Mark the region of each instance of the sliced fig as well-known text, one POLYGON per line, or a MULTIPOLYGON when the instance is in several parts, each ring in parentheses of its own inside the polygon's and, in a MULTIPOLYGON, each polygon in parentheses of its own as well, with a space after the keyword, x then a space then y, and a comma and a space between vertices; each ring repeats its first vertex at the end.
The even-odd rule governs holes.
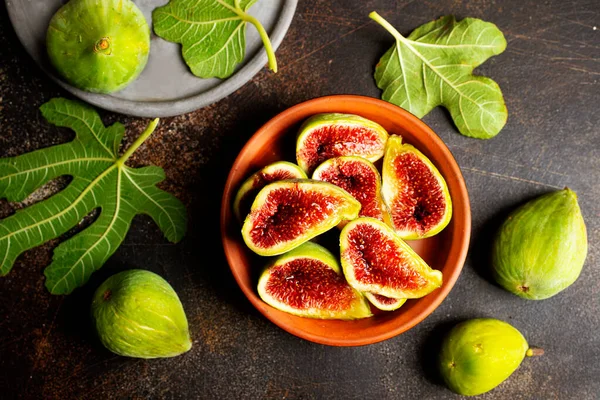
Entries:
POLYGON ((392 311, 397 309, 401 307, 405 303, 407 299, 397 299, 376 294, 368 292, 363 293, 372 305, 373 304, 376 308, 385 311, 392 311))
POLYGON ((313 179, 319 180, 331 183, 344 189, 360 202, 362 207, 359 216, 363 216, 375 218, 385 222, 389 221, 389 216, 385 205, 381 196, 381 177, 379 172, 373 164, 365 158, 353 156, 343 156, 329 159, 325 161, 316 168, 312 176, 313 179))
POLYGON ((356 218, 360 210, 361 204, 344 190, 334 185, 324 182, 308 179, 278 181, 267 185, 259 192, 243 225, 242 230, 243 239, 248 247, 257 254, 265 256, 279 255, 292 249, 334 227, 342 221, 356 218))
POLYGON ((387 141, 382 172, 382 197, 389 210, 391 217, 391 225, 402 239, 420 239, 429 237, 438 233, 448 225, 452 215, 452 203, 446 182, 440 173, 427 157, 414 147, 408 144, 402 144, 401 136, 391 135, 387 141))
POLYGON ((307 177, 303 170, 295 164, 284 161, 279 161, 266 166, 246 179, 240 187, 234 200, 233 207, 234 213, 240 222, 244 220, 249 211, 253 201, 257 194, 263 187, 272 182, 289 179, 306 179, 307 177))
POLYGON ((305 317, 325 319, 355 319, 368 317, 372 315, 369 305, 365 298, 348 284, 341 272, 337 259, 325 248, 315 243, 308 242, 278 257, 261 275, 258 285, 258 293, 262 300, 273 307, 288 313, 305 317))
POLYGON ((342 156, 359 156, 374 162, 383 156, 388 133, 382 126, 370 120, 354 114, 330 113, 325 113, 312 116, 303 123, 298 134, 296 150, 297 163, 305 172, 310 173, 320 164, 327 159, 342 156))
POLYGON ((342 230, 340 236, 341 260, 344 273, 351 286, 362 292, 369 292, 388 297, 400 299, 407 298, 419 298, 430 293, 442 285, 442 273, 429 267, 414 250, 397 235, 392 228, 380 221, 372 218, 362 217, 349 222, 342 230))

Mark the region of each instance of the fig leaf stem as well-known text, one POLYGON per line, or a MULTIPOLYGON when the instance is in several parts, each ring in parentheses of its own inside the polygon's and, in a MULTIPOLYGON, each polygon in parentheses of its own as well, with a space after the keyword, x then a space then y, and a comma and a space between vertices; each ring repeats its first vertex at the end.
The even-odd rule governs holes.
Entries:
POLYGON ((267 54, 269 67, 275 74, 278 69, 275 54, 269 37, 266 31, 260 22, 254 17, 250 15, 242 9, 240 4, 240 0, 234 0, 234 6, 232 7, 226 4, 221 1, 217 0, 221 4, 232 11, 237 14, 240 19, 245 22, 250 23, 256 28, 260 36, 265 48, 267 54))
POLYGON ((376 12, 374 11, 369 14, 370 18, 375 21, 380 25, 387 31, 398 41, 405 41, 406 39, 386 20, 380 15, 376 12))
POLYGON ((255 18, 247 13, 243 13, 242 18, 243 20, 252 24, 257 30, 264 44, 268 59, 269 68, 275 73, 278 71, 277 62, 275 55, 270 39, 266 31, 260 22, 255 18))
POLYGON ((153 133, 157 126, 160 118, 156 118, 150 122, 146 128, 142 133, 119 159, 116 163, 119 167, 120 166, 124 165, 128 158, 136 151, 138 147, 142 145, 147 138, 153 133))

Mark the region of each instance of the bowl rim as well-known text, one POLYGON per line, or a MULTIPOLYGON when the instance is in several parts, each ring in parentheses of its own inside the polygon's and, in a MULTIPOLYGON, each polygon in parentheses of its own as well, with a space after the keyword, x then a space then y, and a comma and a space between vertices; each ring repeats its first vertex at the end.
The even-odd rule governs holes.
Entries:
POLYGON ((464 266, 469 248, 471 232, 471 214, 470 201, 465 181, 460 168, 450 150, 438 135, 424 122, 408 111, 389 102, 372 97, 361 95, 346 95, 342 94, 321 96, 301 102, 278 113, 259 128, 248 140, 236 157, 228 174, 222 195, 220 224, 222 245, 230 270, 237 284, 251 304, 267 319, 285 331, 303 339, 316 343, 333 346, 361 346, 380 342, 396 336, 414 327, 432 313, 444 300, 454 286, 464 266), (265 303, 249 288, 244 285, 241 276, 233 266, 233 260, 225 244, 229 236, 227 232, 227 224, 231 218, 230 204, 234 189, 232 179, 241 161, 260 138, 271 130, 271 126, 276 125, 281 121, 307 108, 311 108, 317 105, 325 105, 333 101, 372 103, 381 109, 401 114, 412 123, 418 125, 420 129, 433 144, 433 147, 439 148, 451 172, 456 178, 456 189, 462 199, 464 217, 459 223, 463 233, 459 240, 459 250, 454 257, 456 268, 448 275, 444 274, 444 284, 436 291, 428 295, 433 297, 433 301, 425 308, 408 321, 381 333, 356 339, 334 339, 310 333, 300 329, 292 324, 284 323, 270 313, 266 311, 269 306, 265 303))

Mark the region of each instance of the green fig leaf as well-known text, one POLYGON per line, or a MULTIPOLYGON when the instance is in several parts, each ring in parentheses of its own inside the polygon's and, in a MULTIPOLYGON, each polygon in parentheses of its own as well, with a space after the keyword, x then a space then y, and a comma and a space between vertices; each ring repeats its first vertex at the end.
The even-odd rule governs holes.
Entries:
POLYGON ((506 41, 502 33, 494 24, 473 18, 466 18, 458 23, 453 16, 446 16, 418 27, 406 38, 376 12, 372 12, 369 16, 395 37, 396 42, 381 58, 375 69, 375 78, 377 86, 383 90, 382 99, 404 108, 420 118, 427 114, 438 105, 442 105, 448 109, 460 133, 474 138, 489 139, 497 135, 504 126, 507 119, 507 111, 501 91, 497 83, 486 77, 472 74, 474 68, 480 65, 490 57, 502 53, 506 47, 506 41))
POLYGON ((153 12, 153 24, 155 33, 166 40, 182 44, 182 56, 194 75, 203 78, 209 78, 213 77, 226 78, 232 74, 237 64, 243 61, 245 53, 245 28, 247 23, 251 23, 257 29, 265 47, 268 57, 270 69, 277 73, 277 65, 274 52, 267 33, 259 21, 246 12, 257 0, 171 0, 167 5, 157 8, 153 12))
POLYGON ((154 186, 165 178, 164 172, 160 167, 150 166, 136 169, 126 166, 125 162, 153 131, 158 123, 156 118, 120 158, 118 151, 124 132, 124 125, 116 123, 107 128, 93 108, 80 102, 58 98, 43 104, 40 111, 51 124, 73 129, 76 134, 74 141, 14 157, 0 159, 0 197, 12 201, 22 201, 42 185, 59 176, 72 176, 72 181, 65 189, 47 199, 25 208, 0 221, 0 276, 5 275, 11 270, 16 259, 22 252, 40 245, 69 231, 94 209, 101 209, 99 216, 90 226, 62 243, 54 250, 53 261, 45 270, 47 289, 54 294, 67 294, 85 283, 93 272, 101 267, 121 244, 135 215, 147 214, 156 222, 169 241, 178 242, 186 231, 186 208, 178 199, 154 186))

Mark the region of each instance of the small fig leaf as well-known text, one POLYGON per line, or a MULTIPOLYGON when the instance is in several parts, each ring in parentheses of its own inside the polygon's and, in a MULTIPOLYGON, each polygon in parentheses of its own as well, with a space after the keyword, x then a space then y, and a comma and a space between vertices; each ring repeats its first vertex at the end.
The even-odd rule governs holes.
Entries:
POLYGON ((120 158, 117 152, 125 130, 120 122, 106 128, 93 108, 80 102, 58 98, 41 105, 42 114, 52 124, 73 129, 76 134, 74 141, 10 158, 0 159, 0 198, 6 198, 10 201, 21 201, 45 183, 60 176, 73 176, 72 181, 65 189, 47 199, 25 208, 0 221, 0 275, 6 275, 12 268, 16 259, 22 252, 40 245, 69 231, 94 209, 101 209, 100 215, 91 225, 55 248, 52 264, 45 269, 46 288, 53 294, 67 294, 86 282, 93 271, 99 269, 121 244, 135 215, 148 214, 158 225, 169 241, 178 242, 186 231, 186 211, 184 205, 172 195, 154 186, 165 178, 162 168, 152 166, 136 169, 126 166, 125 162, 153 131, 158 123, 156 118, 120 158))
POLYGON ((258 31, 266 50, 270 69, 277 73, 277 65, 274 52, 267 33, 259 21, 246 12, 257 0, 171 0, 167 5, 156 8, 153 12, 153 20, 154 30, 156 34, 166 40, 182 44, 182 54, 186 63, 190 68, 193 74, 202 78, 226 78, 232 74, 237 64, 243 61, 245 53, 245 28, 247 23, 251 23, 258 31))
POLYGON ((502 53, 506 47, 506 41, 502 33, 494 24, 473 18, 466 18, 458 23, 452 15, 446 16, 418 27, 406 38, 376 12, 372 12, 369 16, 394 36, 396 42, 382 57, 376 67, 375 78, 378 87, 383 90, 382 99, 404 108, 421 118, 438 105, 442 105, 448 109, 460 133, 467 136, 483 139, 488 139, 497 135, 504 126, 507 119, 507 111, 501 91, 497 83, 487 77, 472 75, 473 69, 481 64, 490 57, 502 53))

